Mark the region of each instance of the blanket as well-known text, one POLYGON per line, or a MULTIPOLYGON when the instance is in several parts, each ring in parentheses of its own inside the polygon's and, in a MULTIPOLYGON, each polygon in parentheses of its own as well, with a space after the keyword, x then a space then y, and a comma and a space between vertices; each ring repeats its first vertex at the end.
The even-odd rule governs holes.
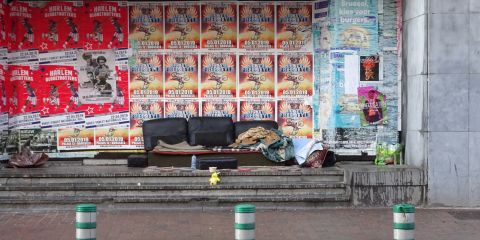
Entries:
POLYGON ((176 144, 168 144, 159 139, 156 147, 153 150, 153 152, 163 154, 196 154, 219 153, 244 153, 261 152, 258 148, 254 147, 248 148, 250 147, 236 147, 226 146, 210 147, 200 146, 202 145, 193 146, 189 145, 186 141, 176 144))
POLYGON ((254 149, 259 149, 266 158, 272 161, 277 162, 283 162, 291 159, 295 156, 293 143, 291 138, 284 136, 282 132, 275 129, 267 130, 262 127, 256 127, 250 129, 243 133, 239 135, 234 144, 230 145, 232 147, 236 147, 254 149))
POLYGON ((163 140, 158 140, 158 145, 154 148, 154 152, 180 152, 193 151, 197 152, 206 151, 206 152, 211 151, 202 146, 193 146, 189 145, 186 141, 181 142, 177 144, 168 144, 162 141, 163 140))

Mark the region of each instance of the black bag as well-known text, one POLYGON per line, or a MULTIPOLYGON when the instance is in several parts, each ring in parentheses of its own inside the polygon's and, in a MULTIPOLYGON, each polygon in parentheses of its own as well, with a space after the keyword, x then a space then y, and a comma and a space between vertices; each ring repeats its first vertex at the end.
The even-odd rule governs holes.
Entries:
POLYGON ((146 155, 135 154, 133 155, 129 155, 127 161, 127 166, 130 167, 147 167, 148 165, 148 159, 146 155))
POLYGON ((336 160, 336 156, 334 152, 332 151, 328 151, 326 155, 325 159, 322 165, 322 167, 330 167, 335 166, 336 160))
POLYGON ((204 170, 208 170, 210 166, 211 167, 217 167, 217 169, 237 169, 238 165, 238 161, 236 158, 230 157, 205 157, 203 158, 198 158, 197 165, 197 169, 204 170))

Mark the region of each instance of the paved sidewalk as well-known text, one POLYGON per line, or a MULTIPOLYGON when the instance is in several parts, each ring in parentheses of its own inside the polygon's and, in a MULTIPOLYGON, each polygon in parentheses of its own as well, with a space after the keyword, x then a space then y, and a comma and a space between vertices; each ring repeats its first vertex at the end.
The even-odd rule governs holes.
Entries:
MULTIPOLYGON (((256 236, 258 240, 285 240, 296 239, 307 240, 311 239, 334 240, 381 240, 392 239, 392 214, 390 209, 321 209, 319 210, 290 210, 276 211, 258 210, 257 215, 257 225, 256 236)), ((100 210, 98 218, 97 236, 98 240, 147 240, 194 239, 219 240, 233 239, 234 235, 233 222, 235 213, 227 211, 165 210, 110 210, 104 211, 100 210)), ((75 229, 74 225, 75 217, 75 211, 35 211, 10 212, 0 212, 0 238, 5 240, 74 239, 75 229)), ((417 226, 416 235, 416 240, 480 240, 480 210, 426 209, 418 209, 416 215, 416 222, 417 226)))

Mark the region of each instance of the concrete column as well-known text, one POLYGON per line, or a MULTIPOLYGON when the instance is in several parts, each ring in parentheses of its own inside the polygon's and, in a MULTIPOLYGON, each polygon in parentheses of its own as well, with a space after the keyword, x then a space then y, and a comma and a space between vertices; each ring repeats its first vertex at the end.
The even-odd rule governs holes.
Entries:
POLYGON ((402 126, 406 147, 406 160, 408 164, 423 168, 427 171, 428 187, 427 203, 434 206, 460 206, 471 207, 480 206, 480 27, 480 0, 404 0, 402 84, 403 112, 402 126))
POLYGON ((403 135, 406 145, 405 155, 406 163, 413 166, 420 167, 426 166, 426 139, 427 135, 426 130, 427 118, 426 114, 427 108, 427 81, 428 77, 427 64, 427 21, 428 17, 427 12, 427 0, 403 0, 403 24, 402 79, 402 110, 403 116, 402 123, 403 135))

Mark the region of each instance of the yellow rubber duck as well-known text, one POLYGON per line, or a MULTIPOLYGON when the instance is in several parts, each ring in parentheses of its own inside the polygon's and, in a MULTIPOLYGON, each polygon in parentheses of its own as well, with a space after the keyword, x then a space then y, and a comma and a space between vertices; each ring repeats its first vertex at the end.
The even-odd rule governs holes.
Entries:
POLYGON ((218 182, 220 182, 219 173, 217 172, 213 172, 210 179, 209 178, 210 185, 217 185, 218 182))

